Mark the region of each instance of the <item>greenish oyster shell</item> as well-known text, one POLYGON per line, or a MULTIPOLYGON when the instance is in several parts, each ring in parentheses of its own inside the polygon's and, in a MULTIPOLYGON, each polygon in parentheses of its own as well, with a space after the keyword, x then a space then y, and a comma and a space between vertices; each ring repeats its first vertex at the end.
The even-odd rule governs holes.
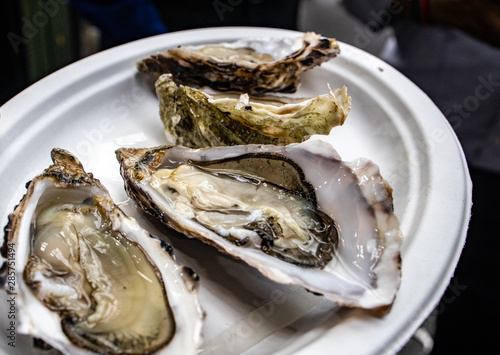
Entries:
POLYGON ((201 342, 201 333, 204 315, 198 300, 198 276, 190 269, 178 264, 175 260, 171 246, 146 232, 134 219, 127 217, 111 199, 107 190, 91 173, 86 173, 78 159, 63 149, 53 149, 51 155, 54 163, 27 184, 27 192, 13 212, 5 229, 5 239, 1 251, 5 259, 9 250, 15 250, 15 265, 3 266, 0 275, 0 284, 16 295, 16 329, 19 334, 27 334, 66 354, 148 354, 154 352, 160 354, 195 353, 201 342), (15 276, 15 287, 9 280, 15 276))
POLYGON ((147 72, 157 76, 166 73, 171 73, 177 83, 193 86, 207 86, 220 91, 239 91, 246 92, 252 95, 260 95, 270 92, 280 92, 291 93, 297 90, 299 83, 299 74, 335 57, 340 53, 339 44, 335 39, 327 38, 312 32, 308 32, 299 37, 271 38, 248 38, 229 43, 209 44, 194 46, 180 46, 167 51, 154 54, 138 62, 137 67, 139 71, 147 72))
POLYGON ((250 97, 246 94, 238 95, 211 95, 195 88, 176 84, 171 74, 164 74, 156 81, 156 91, 160 105, 160 116, 165 128, 165 134, 172 144, 181 145, 196 148, 247 144, 263 144, 286 145, 292 143, 299 143, 311 135, 328 135, 333 127, 343 124, 350 110, 351 102, 345 86, 330 93, 307 99, 292 99, 276 96, 250 97))

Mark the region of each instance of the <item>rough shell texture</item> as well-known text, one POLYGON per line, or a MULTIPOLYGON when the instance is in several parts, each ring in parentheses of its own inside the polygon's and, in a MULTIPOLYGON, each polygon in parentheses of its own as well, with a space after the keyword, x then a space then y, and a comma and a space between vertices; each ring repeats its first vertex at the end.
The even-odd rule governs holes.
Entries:
POLYGON ((360 159, 350 163, 343 162, 329 143, 311 139, 302 143, 282 147, 270 145, 253 145, 200 149, 191 149, 184 147, 164 146, 148 149, 119 149, 117 153, 128 194, 145 210, 159 218, 165 224, 191 237, 198 238, 239 259, 258 269, 262 274, 277 282, 302 286, 311 291, 322 294, 329 299, 342 305, 374 309, 386 309, 393 301, 400 284, 400 249, 402 238, 398 222, 393 210, 391 189, 381 176, 377 166, 368 160, 360 159), (162 167, 174 167, 190 161, 209 161, 241 156, 248 153, 255 154, 263 153, 280 155, 292 160, 302 169, 308 182, 314 187, 319 209, 334 220, 339 234, 338 246, 331 261, 322 269, 305 268, 278 260, 255 249, 241 248, 178 213, 169 201, 164 200, 150 184, 152 174, 162 167))
MULTIPOLYGON (((201 333, 204 315, 198 300, 198 278, 192 270, 176 263, 171 247, 142 229, 135 220, 128 217, 111 200, 107 191, 93 175, 84 171, 80 162, 68 152, 60 149, 52 150, 54 164, 27 184, 27 192, 9 218, 9 222, 5 229, 5 239, 1 250, 4 261, 1 278, 2 284, 8 293, 15 293, 17 310, 16 317, 18 334, 27 334, 46 343, 63 353, 88 354, 92 352, 115 353, 108 348, 84 346, 79 336, 69 339, 68 333, 78 329, 72 327, 75 318, 67 315, 72 312, 58 308, 61 294, 75 294, 75 289, 57 281, 74 273, 49 267, 50 274, 37 272, 37 279, 31 279, 28 266, 39 257, 34 253, 40 215, 39 210, 45 211, 47 206, 55 205, 57 211, 63 210, 82 203, 94 210, 99 208, 98 219, 107 225, 104 235, 134 249, 133 257, 142 257, 151 268, 163 287, 168 302, 167 306, 173 314, 175 325, 173 336, 168 342, 154 349, 159 353, 194 353, 201 342, 201 333), (48 291, 47 295, 60 295, 55 298, 41 300, 34 295, 41 290, 48 291), (15 253, 15 266, 8 262, 10 253, 15 253), (59 201, 63 202, 63 208, 58 205, 59 201), (15 284, 8 280, 15 278, 15 284)), ((113 255, 114 242, 105 245, 101 241, 93 245, 83 236, 89 228, 89 235, 98 235, 87 226, 77 232, 79 226, 62 222, 80 236, 77 240, 84 241, 87 254, 79 251, 79 262, 102 260, 94 257, 83 259, 89 255, 113 255)), ((109 309, 120 309, 121 304, 111 303, 104 319, 121 319, 119 326, 123 324, 123 316, 134 313, 133 307, 137 307, 139 318, 143 309, 159 309, 133 297, 141 294, 141 289, 130 289, 123 289, 126 295, 118 300, 125 299, 127 312, 117 317, 109 313, 109 309)), ((90 295, 90 299, 99 294, 102 298, 92 301, 84 311, 97 315, 101 299, 105 302, 109 295, 119 291, 113 286, 108 292, 96 291, 90 295)), ((39 250, 52 250, 49 257, 62 261, 65 266, 73 259, 63 259, 65 243, 53 246, 46 242, 39 250)), ((103 279, 105 285, 113 275, 105 275, 106 267, 103 274, 86 274, 87 287, 94 287, 103 279)), ((130 284, 129 279, 140 279, 140 273, 123 277, 123 285, 130 284)), ((126 338, 130 331, 126 330, 113 339, 126 338)), ((81 264, 85 270, 95 270, 91 267, 99 264, 81 264)), ((129 271, 136 262, 129 261, 125 268, 129 271)), ((147 330, 151 324, 151 317, 143 326, 147 330)), ((121 258, 114 258, 112 263, 119 262, 121 258)), ((54 234, 64 236, 65 231, 54 234)), ((42 267, 49 265, 44 260, 42 267)), ((136 321, 130 321, 133 327, 136 321)))
POLYGON ((177 85, 172 79, 172 74, 163 74, 155 84, 160 106, 160 116, 164 125, 167 138, 174 144, 198 148, 243 144, 270 144, 283 145, 302 142, 306 137, 316 134, 328 135, 333 127, 343 124, 350 110, 351 99, 347 94, 346 87, 316 97, 304 99, 293 99, 275 96, 265 96, 254 98, 245 95, 210 95, 198 89, 182 85, 177 85))
POLYGON ((309 31, 299 38, 266 38, 244 39, 230 43, 222 43, 215 45, 181 46, 151 56, 138 62, 138 70, 151 73, 157 76, 166 73, 172 73, 175 81, 183 85, 207 86, 220 91, 240 91, 255 95, 261 95, 268 92, 295 92, 299 84, 299 74, 335 57, 340 53, 338 42, 334 39, 326 38, 309 31))

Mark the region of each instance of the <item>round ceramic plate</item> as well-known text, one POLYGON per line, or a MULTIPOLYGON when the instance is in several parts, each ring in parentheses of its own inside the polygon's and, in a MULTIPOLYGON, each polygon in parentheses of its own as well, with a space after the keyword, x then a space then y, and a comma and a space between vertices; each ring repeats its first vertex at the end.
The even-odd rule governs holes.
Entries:
MULTIPOLYGON (((9 214, 25 193, 25 183, 51 164, 50 152, 53 147, 65 148, 78 156, 87 171, 92 172, 110 191, 115 202, 122 203, 125 211, 153 233, 162 236, 174 246, 178 261, 195 269, 201 278, 200 300, 207 315, 203 333, 202 354, 256 354, 267 353, 290 354, 313 354, 334 348, 336 354, 371 354, 394 353, 407 341, 438 303, 451 277, 464 244, 471 204, 471 185, 463 153, 454 133, 441 113, 426 95, 400 73, 370 54, 342 43, 340 56, 304 74, 297 97, 328 93, 328 83, 333 89, 347 84, 353 107, 343 127, 334 128, 328 138, 345 161, 364 156, 378 164, 384 177, 393 188, 394 204, 404 237, 402 252, 402 284, 392 308, 383 318, 364 311, 340 308, 318 296, 310 294, 299 288, 280 285, 266 279, 249 266, 219 253, 215 249, 162 228, 138 210, 125 194, 114 151, 121 146, 150 147, 167 143, 158 112, 158 102, 153 89, 154 79, 136 70, 136 61, 156 52, 183 44, 230 41, 245 37, 267 37, 298 36, 298 32, 259 28, 212 28, 173 33, 140 40, 105 51, 75 63, 41 80, 15 97, 0 108, 0 222, 5 225, 9 214)), ((25 353, 32 345, 29 337, 16 333, 13 345, 7 331, 11 320, 6 293, 0 293, 1 348, 8 353, 25 353)))

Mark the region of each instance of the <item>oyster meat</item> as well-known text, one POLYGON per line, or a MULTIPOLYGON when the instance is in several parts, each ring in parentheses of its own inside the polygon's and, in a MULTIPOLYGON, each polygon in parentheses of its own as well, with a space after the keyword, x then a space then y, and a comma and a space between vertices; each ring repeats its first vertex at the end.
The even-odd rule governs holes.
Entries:
POLYGON ((347 94, 346 87, 315 97, 306 99, 294 99, 276 96, 249 97, 248 94, 237 95, 223 94, 209 94, 201 90, 175 83, 171 74, 163 74, 155 84, 160 106, 160 116, 164 125, 167 137, 172 143, 196 148, 243 144, 268 144, 283 145, 300 142, 310 135, 319 134, 328 135, 333 127, 343 124, 350 110, 351 99, 347 94))
POLYGON ((85 172, 80 162, 66 150, 54 149, 52 153, 53 164, 28 184, 26 194, 10 216, 2 251, 4 257, 8 246, 16 251, 16 296, 18 332, 41 340, 63 353, 76 354, 100 353, 105 354, 194 353, 201 342, 201 332, 204 316, 198 300, 198 276, 190 269, 177 264, 170 246, 142 229, 136 221, 126 216, 111 199, 108 192, 93 175, 85 172))
POLYGON ((385 309, 392 303, 400 283, 400 247, 402 238, 398 222, 393 210, 391 190, 380 174, 377 166, 368 160, 360 159, 350 163, 343 162, 330 144, 319 139, 310 139, 302 143, 285 146, 265 145, 246 145, 199 149, 176 146, 162 146, 154 148, 122 148, 116 151, 127 192, 146 211, 157 217, 164 223, 190 237, 197 238, 258 269, 262 274, 279 283, 299 285, 342 305, 374 309, 385 309))
POLYGON ((299 84, 299 74, 335 57, 340 53, 339 44, 335 39, 327 38, 312 32, 308 32, 301 36, 294 38, 258 38, 242 39, 234 42, 191 46, 180 46, 153 55, 138 62, 137 66, 139 71, 148 72, 158 76, 165 73, 171 73, 177 83, 194 86, 207 86, 220 91, 240 91, 255 95, 260 95, 270 92, 295 92, 299 84))

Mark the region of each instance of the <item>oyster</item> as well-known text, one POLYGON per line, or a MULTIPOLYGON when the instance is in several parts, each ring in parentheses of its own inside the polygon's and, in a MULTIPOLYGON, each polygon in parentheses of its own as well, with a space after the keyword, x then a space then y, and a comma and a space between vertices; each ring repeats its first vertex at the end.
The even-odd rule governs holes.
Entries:
POLYGON ((116 151, 127 192, 146 211, 157 217, 164 223, 188 236, 200 239, 224 252, 253 266, 270 279, 280 283, 299 285, 342 305, 372 309, 385 308, 392 303, 400 283, 400 247, 402 239, 398 221, 393 211, 391 189, 382 178, 376 165, 365 159, 344 163, 330 144, 318 139, 310 139, 302 143, 285 146, 263 145, 247 145, 200 149, 191 149, 179 146, 162 146, 154 148, 122 148, 116 151))
POLYGON ((207 86, 220 91, 240 91, 255 95, 261 95, 268 92, 295 92, 299 84, 299 74, 335 57, 340 53, 339 44, 335 39, 326 38, 312 32, 308 32, 297 38, 260 38, 242 39, 235 42, 190 46, 180 46, 151 56, 138 62, 137 66, 139 71, 148 72, 158 76, 165 73, 171 73, 177 83, 194 86, 207 86))
POLYGON ((101 353, 119 354, 174 353, 194 353, 201 342, 201 331, 204 315, 198 300, 198 279, 193 271, 176 263, 170 246, 144 231, 136 221, 128 217, 112 202, 106 189, 90 174, 85 172, 80 162, 67 151, 55 148, 52 152, 53 164, 28 184, 26 194, 9 218, 2 254, 10 248, 16 251, 15 269, 18 333, 31 335, 64 353, 76 354, 101 353))
POLYGON ((195 88, 175 84, 171 74, 163 74, 157 81, 155 85, 160 104, 160 116, 164 125, 166 135, 172 143, 197 148, 226 145, 249 144, 270 144, 283 145, 300 142, 310 135, 319 134, 328 135, 332 128, 343 124, 350 110, 351 101, 345 86, 330 93, 307 99, 293 99, 275 96, 250 97, 246 94, 238 95, 211 95, 195 88))

